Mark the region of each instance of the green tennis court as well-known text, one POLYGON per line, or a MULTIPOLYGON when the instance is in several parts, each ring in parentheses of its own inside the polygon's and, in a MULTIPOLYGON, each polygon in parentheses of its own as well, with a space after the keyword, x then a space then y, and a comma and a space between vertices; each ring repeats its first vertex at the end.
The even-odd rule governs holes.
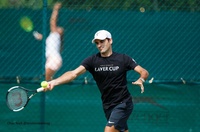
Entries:
MULTIPOLYGON (((1 84, 0 94, 2 95, 0 98, 1 107, 0 124, 1 124, 0 131, 14 131, 18 132, 33 131, 41 131, 54 132, 58 131, 81 132, 102 132, 106 122, 101 105, 100 94, 95 84, 70 84, 57 87, 53 91, 40 94, 40 93, 33 97, 26 108, 19 112, 13 112, 7 108, 5 98, 8 88, 18 84, 1 84), (44 96, 45 98, 45 104, 44 101, 44 96)), ((200 128, 199 121, 200 123, 200 115, 199 111, 200 107, 200 100, 199 96, 200 92, 200 85, 166 84, 146 84, 145 94, 140 94, 140 89, 129 84, 129 89, 133 96, 133 100, 135 104, 134 110, 129 120, 130 131, 143 132, 167 132, 171 131, 176 132, 189 132, 187 131, 197 132, 200 128)), ((20 84, 23 86, 32 89, 39 87, 39 84, 20 84)))

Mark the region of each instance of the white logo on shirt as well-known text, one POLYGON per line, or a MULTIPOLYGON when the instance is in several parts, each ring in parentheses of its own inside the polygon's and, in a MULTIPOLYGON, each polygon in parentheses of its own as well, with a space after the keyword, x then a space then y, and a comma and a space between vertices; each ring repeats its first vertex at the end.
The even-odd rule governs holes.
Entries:
POLYGON ((119 66, 103 66, 99 67, 95 67, 95 71, 97 72, 104 71, 117 71, 119 68, 119 66))
POLYGON ((109 122, 107 123, 113 124, 116 122, 107 121, 109 122))
POLYGON ((136 63, 136 62, 132 57, 132 61, 136 63))

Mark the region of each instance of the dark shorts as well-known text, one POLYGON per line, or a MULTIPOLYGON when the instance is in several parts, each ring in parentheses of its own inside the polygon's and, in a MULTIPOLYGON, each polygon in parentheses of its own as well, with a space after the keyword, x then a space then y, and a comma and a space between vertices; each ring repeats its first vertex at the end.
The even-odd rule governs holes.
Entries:
POLYGON ((133 110, 133 104, 132 100, 127 101, 129 102, 122 102, 113 108, 108 109, 104 109, 105 114, 107 121, 108 121, 106 126, 110 126, 110 127, 114 125, 115 129, 119 130, 121 132, 125 132, 123 131, 128 130, 128 128, 127 121, 133 110))

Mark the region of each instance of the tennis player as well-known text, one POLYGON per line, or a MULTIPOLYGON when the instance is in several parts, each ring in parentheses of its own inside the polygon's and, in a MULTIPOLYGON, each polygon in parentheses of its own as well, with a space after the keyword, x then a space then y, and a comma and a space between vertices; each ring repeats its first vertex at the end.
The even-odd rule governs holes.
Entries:
POLYGON ((131 84, 139 85, 141 89, 141 93, 145 92, 143 84, 147 78, 149 74, 147 70, 137 64, 135 60, 127 55, 119 53, 113 52, 112 47, 113 40, 111 35, 109 31, 103 30, 99 30, 101 31, 96 32, 92 41, 92 43, 95 43, 99 53, 91 56, 82 61, 81 65, 77 68, 75 70, 69 71, 65 73, 57 79, 48 82, 48 86, 47 90, 52 90, 56 86, 62 84, 67 83, 73 80, 80 75, 88 71, 91 73, 101 93, 101 97, 105 114, 107 121, 104 132, 128 132, 128 128, 127 121, 132 112, 133 108, 133 104, 131 95, 127 87, 127 80, 126 76, 128 70, 133 70, 138 73, 141 77, 131 84))
MULTIPOLYGON (((49 35, 46 40, 46 54, 45 52, 46 58, 45 70, 46 74, 45 77, 47 81, 51 80, 56 72, 60 69, 62 65, 62 61, 61 52, 63 44, 63 37, 64 29, 61 27, 57 26, 57 21, 59 10, 61 7, 61 3, 56 3, 54 6, 50 20, 50 29, 51 31, 49 35)), ((42 40, 43 37, 44 36, 36 31, 32 33, 37 40, 42 40)))

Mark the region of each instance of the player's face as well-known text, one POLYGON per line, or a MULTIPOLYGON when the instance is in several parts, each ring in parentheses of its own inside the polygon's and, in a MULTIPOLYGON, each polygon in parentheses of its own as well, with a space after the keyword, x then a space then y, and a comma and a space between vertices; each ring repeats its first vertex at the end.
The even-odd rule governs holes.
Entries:
POLYGON ((97 48, 101 54, 105 54, 111 51, 112 49, 111 48, 112 40, 111 39, 97 40, 99 39, 95 40, 95 43, 97 48))

